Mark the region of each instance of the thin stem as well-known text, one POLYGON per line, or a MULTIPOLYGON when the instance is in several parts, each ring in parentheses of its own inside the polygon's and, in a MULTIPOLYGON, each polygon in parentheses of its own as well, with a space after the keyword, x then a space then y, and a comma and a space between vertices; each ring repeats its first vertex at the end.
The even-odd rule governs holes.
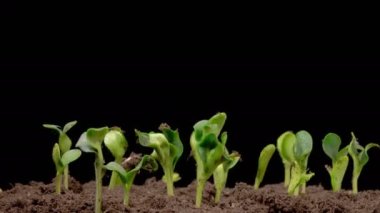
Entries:
POLYGON ((259 188, 260 184, 260 182, 258 178, 255 178, 254 189, 257 190, 259 188))
POLYGON ((354 174, 352 178, 352 192, 353 194, 357 194, 358 192, 358 180, 359 176, 354 174))
POLYGON ((55 182, 55 186, 56 186, 55 188, 56 194, 61 194, 61 190, 62 174, 58 172, 57 171, 55 182))
POLYGON ((68 190, 69 186, 69 165, 67 165, 64 169, 64 186, 65 190, 68 190))
POLYGON ((303 183, 301 187, 301 193, 304 194, 306 193, 306 183, 303 183))
POLYGON ((104 161, 103 156, 101 151, 99 151, 97 157, 97 158, 95 161, 95 167, 96 185, 96 192, 95 209, 95 213, 101 213, 102 211, 102 183, 103 171, 103 167, 104 161))
POLYGON ((219 203, 221 199, 222 190, 217 188, 216 187, 215 201, 215 203, 219 203))
MULTIPOLYGON (((109 190, 114 189, 116 185, 118 185, 120 183, 120 179, 118 174, 116 173, 118 172, 112 171, 111 178, 109 184, 109 190)), ((121 159, 115 159, 115 162, 119 163, 120 165, 122 161, 122 157, 121 159)))
POLYGON ((196 196, 196 208, 200 208, 201 206, 203 191, 205 186, 206 180, 202 179, 198 179, 197 181, 196 196))
POLYGON ((166 169, 164 167, 164 171, 166 179, 167 190, 167 194, 170 198, 170 196, 174 196, 174 191, 173 176, 173 172, 171 164, 167 164, 166 169))
POLYGON ((291 173, 291 164, 287 163, 284 163, 285 172, 284 181, 284 186, 287 187, 288 187, 290 183, 291 173))
POLYGON ((124 194, 123 203, 127 208, 129 205, 129 198, 130 190, 132 185, 131 184, 128 184, 124 185, 124 194))

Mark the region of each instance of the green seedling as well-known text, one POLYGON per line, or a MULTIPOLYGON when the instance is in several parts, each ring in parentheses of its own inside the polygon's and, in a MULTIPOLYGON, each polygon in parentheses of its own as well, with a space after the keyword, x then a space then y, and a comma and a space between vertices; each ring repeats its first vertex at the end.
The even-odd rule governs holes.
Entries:
MULTIPOLYGON (((105 145, 114 157, 114 162, 118 163, 116 164, 121 164, 123 159, 123 157, 127 149, 128 144, 126 139, 123 134, 120 128, 114 127, 107 133, 104 139, 104 141, 105 145)), ((112 173, 109 185, 109 189, 113 189, 114 187, 120 183, 120 179, 116 171, 112 171, 112 173)))
POLYGON ((235 166, 240 159, 240 154, 237 152, 233 152, 229 154, 227 149, 225 148, 224 158, 223 163, 219 164, 213 173, 213 178, 216 191, 215 196, 215 203, 219 203, 221 198, 222 192, 225 187, 227 181, 228 175, 229 170, 235 166))
MULTIPOLYGON (((127 207, 128 207, 129 203, 129 198, 130 190, 133 184, 133 182, 137 173, 142 169, 149 170, 147 171, 157 170, 158 166, 155 160, 149 155, 144 155, 141 159, 141 156, 139 162, 133 169, 129 168, 124 168, 123 166, 116 162, 111 162, 106 165, 105 164, 105 168, 114 172, 119 176, 123 186, 124 192, 123 204, 127 207)), ((135 159, 131 159, 129 158, 125 161, 132 160, 130 161, 135 161, 135 159)), ((124 162, 127 164, 128 164, 128 162, 124 162)), ((122 164, 125 165, 124 163, 122 164)))
POLYGON ((271 144, 270 144, 263 148, 263 149, 260 154, 258 162, 258 167, 254 185, 254 189, 258 189, 264 177, 268 164, 274 153, 276 149, 275 145, 271 144))
POLYGON ((167 186, 167 192, 168 196, 174 196, 174 186, 173 182, 180 180, 180 176, 176 173, 174 171, 176 164, 181 156, 183 152, 183 145, 180 139, 179 135, 178 130, 173 130, 166 124, 161 124, 159 128, 163 133, 156 133, 154 132, 146 133, 135 130, 138 137, 138 142, 143 146, 148 147, 154 149, 151 155, 154 159, 158 161, 162 168, 164 173, 163 180, 167 186))
POLYGON ((352 187, 352 193, 357 195, 358 191, 358 179, 363 168, 368 162, 369 161, 368 150, 374 147, 380 148, 378 144, 374 143, 370 143, 363 147, 359 144, 353 132, 351 132, 352 138, 351 142, 348 147, 348 152, 350 155, 353 161, 353 166, 352 187))
POLYGON ((334 192, 339 192, 341 189, 342 182, 349 162, 349 159, 347 155, 348 153, 348 146, 343 148, 339 150, 341 144, 341 140, 339 136, 337 134, 333 133, 328 133, 324 138, 322 141, 322 146, 325 153, 332 161, 332 167, 326 165, 326 168, 330 176, 331 185, 334 192))
POLYGON ((103 127, 101 128, 89 128, 86 132, 82 133, 77 143, 76 142, 76 147, 80 148, 84 152, 91 153, 95 153, 95 162, 94 164, 95 168, 96 188, 95 213, 101 213, 102 205, 101 207, 102 201, 102 180, 104 173, 104 159, 102 151, 102 144, 106 135, 109 131, 109 127, 103 127))
POLYGON ((301 186, 301 193, 306 193, 306 182, 310 180, 314 173, 308 173, 307 168, 308 158, 312 150, 313 143, 311 135, 306 131, 302 130, 294 134, 289 131, 282 134, 279 138, 277 143, 281 158, 289 165, 283 164, 287 166, 285 169, 290 169, 290 171, 285 170, 285 179, 288 178, 290 179, 288 185, 288 193, 291 195, 298 196, 301 186))
MULTIPOLYGON (((194 130, 191 135, 190 142, 192 153, 197 165, 197 178, 196 201, 195 205, 198 209, 201 206, 202 196, 204 188, 206 182, 213 174, 217 167, 227 161, 228 163, 228 157, 226 157, 226 150, 225 145, 227 141, 227 132, 224 132, 220 135, 222 129, 225 123, 226 117, 226 113, 218 113, 212 117, 208 120, 202 120, 198 122, 193 126, 194 130)), ((236 160, 237 155, 232 153, 230 157, 231 158, 236 160)), ((227 171, 228 166, 222 169, 227 171)))
POLYGON ((81 154, 80 150, 75 149, 71 150, 72 142, 67 133, 74 125, 76 125, 77 121, 72 121, 64 125, 62 130, 60 126, 51 124, 43 124, 43 127, 50 129, 56 130, 59 134, 58 143, 54 144, 52 156, 56 169, 56 193, 59 194, 61 193, 61 188, 62 176, 63 174, 63 179, 64 187, 67 191, 69 187, 69 163, 73 162, 79 158, 81 154))

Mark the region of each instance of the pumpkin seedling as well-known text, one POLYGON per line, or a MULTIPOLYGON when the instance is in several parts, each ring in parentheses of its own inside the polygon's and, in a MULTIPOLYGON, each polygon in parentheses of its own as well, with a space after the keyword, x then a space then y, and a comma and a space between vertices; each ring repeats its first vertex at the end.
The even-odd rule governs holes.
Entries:
MULTIPOLYGON (((114 162, 118 164, 122 164, 123 157, 127 149, 128 144, 126 139, 123 134, 120 128, 116 127, 113 127, 106 135, 104 139, 104 141, 105 145, 114 157, 114 162)), ((120 179, 119 176, 116 171, 112 171, 112 173, 109 185, 109 189, 113 189, 116 185, 120 183, 120 179)))
MULTIPOLYGON (((220 135, 222 129, 225 123, 226 117, 227 117, 225 113, 218 113, 212 117, 208 120, 202 120, 198 122, 193 126, 194 130, 191 135, 190 142, 191 147, 193 156, 196 162, 197 175, 196 202, 195 204, 198 209, 201 206, 202 196, 204 188, 206 182, 213 174, 217 167, 230 159, 232 160, 232 163, 226 163, 226 166, 222 167, 224 171, 228 171, 228 168, 232 168, 237 159, 238 155, 233 153, 226 158, 226 150, 225 145, 227 141, 227 132, 224 132, 220 135)), ((228 176, 224 175, 223 179, 226 179, 228 176)), ((220 189, 220 186, 216 187, 220 189)))
POLYGON ((353 161, 353 166, 352 187, 352 193, 357 195, 358 191, 358 179, 363 168, 368 162, 369 161, 368 150, 374 147, 380 148, 378 144, 374 143, 370 143, 368 144, 364 147, 360 145, 355 136, 353 132, 351 132, 352 138, 351 142, 348 147, 348 152, 350 155, 353 161))
POLYGON ((131 157, 127 158, 121 165, 119 163, 115 162, 111 162, 106 165, 105 164, 105 168, 114 172, 119 176, 123 186, 124 193, 123 204, 127 207, 129 204, 129 193, 136 175, 140 170, 140 169, 144 169, 150 171, 154 170, 153 171, 157 170, 158 166, 155 160, 149 155, 144 155, 141 159, 141 156, 132 154, 131 157), (134 168, 129 167, 125 166, 129 164, 128 160, 129 161, 135 161, 137 160, 140 162, 136 165, 134 165, 134 168), (137 159, 132 159, 134 158, 139 158, 137 159))
POLYGON ((254 189, 258 189, 264 177, 268 164, 274 153, 276 149, 275 145, 272 144, 268 144, 270 145, 265 146, 261 152, 259 158, 258 163, 258 167, 257 171, 254 185, 254 189))
POLYGON ((314 173, 308 173, 307 168, 308 158, 312 150, 312 138, 310 134, 306 131, 302 130, 295 134, 289 131, 282 134, 278 139, 277 147, 281 157, 284 160, 282 161, 287 163, 285 169, 290 169, 287 171, 285 170, 285 179, 290 178, 288 185, 288 193, 291 195, 298 196, 301 186, 301 192, 305 194, 306 188, 306 182, 310 180, 314 173))
POLYGON ((341 189, 342 182, 349 162, 349 159, 347 155, 348 153, 348 146, 343 148, 339 150, 341 144, 341 140, 339 136, 337 134, 333 133, 328 133, 324 138, 322 141, 322 147, 325 153, 332 161, 332 167, 326 165, 326 168, 330 176, 330 180, 333 192, 339 192, 341 189))
POLYGON ((62 130, 60 126, 51 124, 43 124, 43 127, 50 129, 56 130, 59 134, 58 143, 55 143, 53 149, 52 156, 56 169, 56 193, 59 194, 61 193, 61 190, 62 174, 63 176, 64 189, 68 190, 69 184, 69 164, 79 158, 81 154, 81 151, 77 149, 70 150, 71 146, 72 146, 72 142, 67 133, 74 125, 76 125, 77 121, 72 121, 64 125, 62 130))
POLYGON ((90 128, 85 132, 81 135, 77 143, 76 142, 76 147, 80 148, 84 152, 91 153, 95 153, 95 162, 94 164, 95 168, 96 188, 95 213, 101 213, 102 205, 101 207, 102 201, 102 180, 104 173, 104 159, 102 151, 102 144, 106 135, 109 131, 109 127, 103 127, 101 128, 90 128))
POLYGON ((173 130, 166 124, 160 124, 159 130, 163 133, 156 133, 154 132, 146 133, 135 130, 138 137, 138 142, 143 146, 148 147, 154 149, 151 155, 156 161, 158 161, 162 168, 164 173, 163 180, 167 186, 167 192, 168 196, 174 196, 174 186, 173 182, 180 180, 180 176, 176 173, 174 171, 176 164, 181 156, 183 152, 183 145, 180 139, 179 135, 178 130, 173 130))

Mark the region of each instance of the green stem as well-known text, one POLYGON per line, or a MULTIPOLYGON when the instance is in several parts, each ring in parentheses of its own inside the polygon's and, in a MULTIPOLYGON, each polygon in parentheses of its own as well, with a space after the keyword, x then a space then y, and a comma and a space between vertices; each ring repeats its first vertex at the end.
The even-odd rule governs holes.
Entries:
POLYGON ((170 165, 168 164, 166 168, 165 170, 164 168, 164 171, 166 179, 167 190, 167 194, 169 197, 174 196, 174 191, 173 176, 173 172, 171 164, 170 165))
POLYGON ((103 155, 101 151, 99 151, 97 157, 97 158, 95 161, 95 168, 96 184, 96 188, 95 213, 101 213, 102 211, 102 184, 103 170, 103 166, 104 162, 103 155))
POLYGON ((215 203, 219 203, 221 199, 222 190, 217 188, 216 187, 215 201, 215 203))
POLYGON ((257 190, 259 188, 260 184, 260 182, 258 178, 255 178, 254 189, 257 190))
POLYGON ((124 194, 123 203, 127 208, 129 205, 129 198, 130 190, 132 185, 131 184, 128 184, 124 185, 124 194))
POLYGON ((202 179, 197 179, 196 197, 196 208, 200 208, 201 206, 202 199, 204 187, 205 187, 206 180, 202 179))
POLYGON ((58 172, 57 171, 55 182, 55 188, 56 194, 61 194, 61 190, 62 174, 58 172))
POLYGON ((287 163, 284 163, 285 172, 284 181, 284 186, 287 187, 288 187, 290 183, 291 173, 291 164, 287 163))
MULTIPOLYGON (((116 188, 114 187, 117 186, 120 182, 120 178, 118 174, 116 173, 118 172, 112 171, 111 180, 110 178, 109 186, 109 190, 116 188)), ((115 159, 115 162, 121 164, 122 160, 122 158, 120 159, 115 159)))
POLYGON ((68 190, 69 186, 69 165, 67 165, 64 169, 64 186, 65 190, 68 190))
POLYGON ((355 173, 352 178, 352 192, 353 194, 357 194, 358 192, 358 181, 359 175, 355 175, 355 173))
POLYGON ((306 193, 306 183, 303 183, 301 187, 301 193, 304 194, 306 193))

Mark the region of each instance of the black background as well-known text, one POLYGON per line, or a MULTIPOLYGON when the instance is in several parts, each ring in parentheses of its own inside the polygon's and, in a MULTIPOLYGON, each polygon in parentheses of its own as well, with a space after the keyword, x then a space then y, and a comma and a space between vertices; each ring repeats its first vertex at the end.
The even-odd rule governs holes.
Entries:
MULTIPOLYGON (((321 32, 311 22, 307 25, 290 25, 281 19, 272 23, 258 19, 248 25, 241 26, 232 21, 218 23, 219 18, 210 20, 201 27, 189 19, 178 24, 167 21, 175 18, 140 20, 140 16, 115 27, 112 21, 97 21, 92 18, 79 20, 74 27, 64 20, 55 21, 41 27, 36 24, 51 18, 46 16, 39 20, 24 19, 16 24, 8 24, 18 31, 6 30, 7 37, 1 49, 0 74, 0 121, 1 126, 0 153, 0 187, 9 188, 17 182, 26 183, 32 180, 48 182, 56 175, 50 152, 58 136, 55 132, 42 127, 43 123, 63 124, 72 120, 78 120, 78 124, 68 133, 74 143, 82 132, 90 127, 119 126, 125 131, 129 144, 128 153, 132 151, 150 153, 151 150, 137 146, 133 128, 145 131, 156 130, 161 122, 167 122, 174 128, 178 128, 185 147, 184 153, 176 169, 183 178, 177 185, 186 185, 195 179, 195 161, 189 157, 190 151, 189 140, 193 124, 202 119, 206 119, 218 112, 227 112, 228 119, 224 129, 229 133, 228 148, 242 153, 242 161, 230 171, 228 186, 240 181, 253 184, 256 172, 259 153, 266 144, 275 143, 278 136, 285 131, 306 129, 313 135, 314 147, 309 162, 310 170, 317 173, 309 183, 329 186, 329 176, 323 165, 332 163, 322 150, 321 140, 327 132, 335 132, 342 136, 344 146, 350 142, 350 131, 354 131, 362 144, 373 142, 380 143, 379 122, 380 118, 379 103, 380 79, 377 74, 380 67, 377 50, 369 38, 370 33, 364 25, 360 24, 360 31, 366 38, 351 36, 352 26, 345 31, 340 21, 337 35, 332 28, 321 32), (302 26, 302 33, 293 32, 302 26), (254 35, 246 34, 253 29, 254 35), (126 30, 126 34, 119 34, 126 30)), ((359 189, 379 189, 378 162, 380 158, 380 150, 370 150, 370 162, 365 167, 359 180, 359 189)), ((83 182, 94 179, 93 155, 84 153, 80 159, 71 165, 71 175, 83 182)), ((270 163, 263 184, 283 181, 283 170, 280 158, 276 152, 270 163)), ((344 182, 344 187, 349 189, 352 167, 351 161, 344 182)), ((151 175, 160 176, 161 172, 150 174, 143 172, 135 181, 141 183, 151 175)), ((111 159, 105 148, 107 160, 111 159)))

